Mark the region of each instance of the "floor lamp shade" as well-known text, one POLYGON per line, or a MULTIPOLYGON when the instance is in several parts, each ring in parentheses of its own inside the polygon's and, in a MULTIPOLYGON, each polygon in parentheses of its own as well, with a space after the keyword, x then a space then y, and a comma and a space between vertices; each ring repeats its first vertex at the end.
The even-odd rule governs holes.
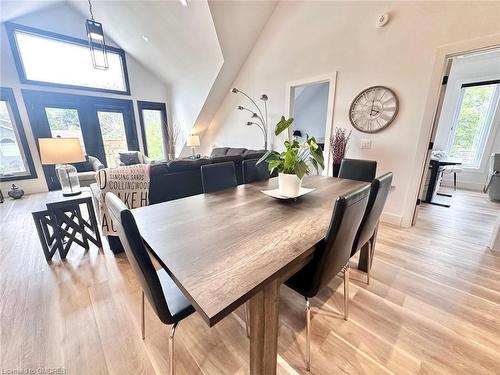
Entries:
POLYGON ((81 192, 77 171, 75 167, 68 163, 75 163, 85 161, 85 156, 78 138, 39 138, 39 146, 41 162, 44 165, 56 165, 56 169, 59 180, 61 184, 63 195, 68 196, 80 194, 81 192))

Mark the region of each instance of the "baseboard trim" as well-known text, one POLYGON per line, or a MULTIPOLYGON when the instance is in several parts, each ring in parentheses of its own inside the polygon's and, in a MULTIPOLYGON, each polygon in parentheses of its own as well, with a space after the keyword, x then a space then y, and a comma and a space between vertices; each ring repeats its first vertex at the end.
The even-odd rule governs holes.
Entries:
POLYGON ((380 219, 382 221, 381 222, 390 224, 398 226, 401 226, 402 224, 402 216, 387 212, 383 212, 380 219))
MULTIPOLYGON (((477 191, 482 191, 483 187, 482 183, 473 182, 461 181, 457 181, 457 188, 460 189, 470 190, 477 191)), ((441 183, 441 185, 447 187, 452 187, 453 189, 453 181, 451 180, 443 179, 441 183)))

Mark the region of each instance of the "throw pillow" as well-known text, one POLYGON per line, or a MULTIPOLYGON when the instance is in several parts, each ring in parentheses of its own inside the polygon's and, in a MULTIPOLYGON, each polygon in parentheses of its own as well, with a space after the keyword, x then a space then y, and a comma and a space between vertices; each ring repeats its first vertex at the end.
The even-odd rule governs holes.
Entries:
POLYGON ((219 148, 214 148, 212 151, 210 156, 213 157, 217 157, 226 155, 228 148, 226 147, 221 147, 219 148))
POLYGON ((128 152, 124 153, 119 153, 120 159, 126 166, 141 164, 141 161, 140 161, 138 152, 128 152))

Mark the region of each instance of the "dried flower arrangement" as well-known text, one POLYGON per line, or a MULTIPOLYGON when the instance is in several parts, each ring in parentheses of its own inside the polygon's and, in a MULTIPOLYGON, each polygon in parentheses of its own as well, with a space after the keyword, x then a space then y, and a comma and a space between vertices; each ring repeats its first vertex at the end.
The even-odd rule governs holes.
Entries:
POLYGON ((341 128, 336 128, 334 135, 330 137, 330 151, 332 156, 334 175, 336 171, 338 175, 338 167, 341 161, 345 156, 348 147, 348 143, 353 130, 348 131, 347 129, 341 128))

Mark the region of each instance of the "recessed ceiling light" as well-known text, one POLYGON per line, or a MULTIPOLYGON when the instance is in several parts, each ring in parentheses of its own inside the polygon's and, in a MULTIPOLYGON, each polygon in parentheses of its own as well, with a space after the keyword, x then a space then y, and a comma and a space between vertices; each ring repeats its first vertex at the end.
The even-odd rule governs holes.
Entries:
POLYGON ((143 40, 147 42, 149 41, 149 38, 146 36, 142 36, 143 40))
POLYGON ((188 3, 187 0, 179 0, 182 5, 186 7, 187 7, 188 3))

